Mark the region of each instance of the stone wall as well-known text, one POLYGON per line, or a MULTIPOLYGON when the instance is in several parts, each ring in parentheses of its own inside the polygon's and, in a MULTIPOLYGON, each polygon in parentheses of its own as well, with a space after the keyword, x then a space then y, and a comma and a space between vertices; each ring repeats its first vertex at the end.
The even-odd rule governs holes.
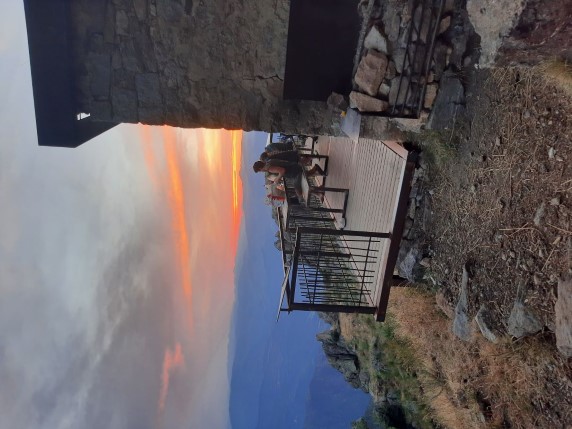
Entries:
POLYGON ((332 115, 325 103, 282 101, 286 52, 290 0, 74 0, 71 4, 72 37, 76 79, 80 110, 90 113, 93 120, 169 125, 190 128, 197 127, 313 133, 331 133, 332 115))

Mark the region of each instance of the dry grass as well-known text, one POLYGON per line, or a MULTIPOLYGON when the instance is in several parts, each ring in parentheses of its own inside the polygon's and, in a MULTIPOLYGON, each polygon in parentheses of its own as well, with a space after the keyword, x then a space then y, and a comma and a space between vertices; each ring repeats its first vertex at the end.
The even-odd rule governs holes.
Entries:
POLYGON ((572 65, 562 60, 554 60, 538 66, 538 71, 548 82, 561 89, 570 96, 572 96, 572 65))
MULTIPOLYGON (((371 316, 340 315, 340 330, 343 337, 354 349, 359 357, 360 367, 360 372, 367 375, 369 379, 368 389, 374 398, 374 402, 381 407, 381 414, 376 417, 387 425, 394 422, 384 420, 383 411, 387 396, 397 397, 408 422, 413 424, 420 429, 429 429, 434 427, 433 420, 433 414, 420 389, 419 380, 422 366, 408 340, 404 337, 399 337, 395 335, 396 322, 388 319, 384 324, 376 323, 371 316)), ((376 406, 376 413, 380 412, 376 406)))
POLYGON ((462 342, 451 333, 451 322, 435 307, 433 295, 423 290, 394 288, 390 300, 388 323, 374 324, 369 316, 340 315, 341 335, 354 346, 360 358, 360 363, 371 376, 370 391, 383 393, 390 387, 400 390, 402 403, 409 401, 417 404, 422 413, 411 416, 419 427, 466 428, 544 428, 565 427, 572 423, 572 387, 569 364, 540 338, 531 338, 514 342, 504 338, 497 344, 489 343, 479 335, 476 326, 471 342, 462 342), (382 352, 381 362, 389 375, 377 379, 373 371, 376 343, 382 352))
POLYGON ((571 98, 544 78, 539 69, 498 68, 489 72, 478 97, 473 97, 470 106, 471 112, 465 134, 457 140, 462 143, 452 160, 448 161, 431 184, 434 190, 432 201, 436 221, 430 226, 435 254, 432 270, 450 300, 457 295, 456 282, 465 261, 476 261, 475 287, 470 292, 470 312, 474 314, 483 303, 494 313, 495 327, 503 332, 515 297, 518 284, 527 284, 529 304, 544 324, 553 330, 555 291, 558 275, 568 269, 566 242, 572 228, 571 200, 572 196, 572 149, 570 145, 572 108, 571 98), (536 218, 542 206, 543 215, 536 218))
POLYGON ((409 341, 424 369, 420 378, 421 388, 431 407, 434 420, 449 428, 510 427, 521 428, 544 427, 559 427, 570 419, 564 416, 569 408, 566 401, 558 403, 554 402, 555 395, 561 395, 559 399, 570 398, 572 387, 567 363, 557 355, 538 338, 514 343, 506 340, 495 346, 476 334, 471 342, 462 342, 452 335, 449 321, 435 307, 432 295, 412 290, 394 289, 392 293, 390 308, 397 325, 396 333, 409 341), (562 419, 556 421, 543 409, 556 406, 561 407, 562 419))
POLYGON ((421 386, 431 406, 434 419, 445 427, 450 428, 458 428, 479 427, 478 405, 472 400, 471 396, 459 398, 457 394, 465 390, 464 376, 459 369, 465 365, 469 365, 473 358, 471 349, 456 341, 451 332, 448 320, 434 308, 433 301, 430 295, 405 289, 394 289, 391 296, 390 313, 397 323, 396 333, 401 336, 407 338, 422 364, 423 369, 420 379, 421 386))

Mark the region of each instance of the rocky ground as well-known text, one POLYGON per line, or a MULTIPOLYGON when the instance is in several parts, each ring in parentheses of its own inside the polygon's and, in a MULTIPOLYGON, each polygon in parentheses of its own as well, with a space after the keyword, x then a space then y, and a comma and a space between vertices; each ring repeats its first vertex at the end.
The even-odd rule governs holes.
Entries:
MULTIPOLYGON (((546 59, 564 51, 562 43, 554 43, 553 36, 567 38, 553 5, 543 10, 541 0, 524 3, 486 1, 478 8, 474 0, 455 3, 456 7, 467 8, 470 16, 463 15, 466 30, 459 61, 446 65, 426 129, 412 129, 408 137, 421 151, 420 165, 415 175, 399 266, 400 274, 421 285, 422 293, 410 296, 397 290, 389 307, 390 323, 397 323, 395 331, 373 326, 363 317, 343 316, 333 323, 333 330, 320 338, 326 349, 337 350, 345 359, 331 359, 352 383, 371 392, 387 418, 388 405, 402 404, 397 416, 407 415, 407 421, 415 427, 572 427, 572 231, 572 75, 569 69, 552 70, 546 59), (516 63, 526 43, 526 33, 544 36, 544 41, 525 53, 526 67, 496 67, 482 70, 481 65, 490 65, 503 41, 490 36, 495 33, 505 37, 506 56, 496 59, 499 64, 516 63), (472 33, 492 26, 500 27, 481 40, 472 33), (385 376, 398 366, 391 380, 385 376), (407 347, 416 351, 407 356, 407 347)), ((560 14, 568 14, 571 2, 561 4, 560 14)))
POLYGON ((572 408, 572 368, 566 356, 571 356, 569 307, 557 316, 556 305, 570 305, 570 284, 563 280, 572 273, 572 230, 571 226, 572 168, 572 105, 570 95, 547 82, 541 70, 497 69, 466 75, 466 111, 456 120, 454 128, 428 136, 425 144, 442 147, 428 151, 428 178, 425 191, 430 206, 424 232, 424 278, 437 292, 437 304, 452 320, 452 330, 463 342, 474 343, 474 335, 482 335, 493 343, 535 336, 535 341, 549 352, 543 359, 548 370, 536 367, 539 384, 521 388, 535 390, 528 405, 539 417, 535 424, 512 421, 516 427, 555 427, 572 424, 572 418, 567 411, 572 408))
POLYGON ((449 303, 456 303, 465 265, 471 280, 468 289, 468 312, 475 315, 480 308, 485 308, 492 330, 517 337, 545 330, 552 333, 556 331, 554 310, 558 292, 558 279, 572 269, 572 220, 571 216, 572 178, 572 103, 570 97, 545 81, 541 72, 513 69, 497 69, 491 72, 475 73, 467 97, 466 114, 457 121, 456 128, 439 134, 445 141, 437 144, 449 145, 442 154, 434 154, 429 188, 432 215, 427 226, 429 251, 433 256, 428 265, 427 279, 439 287, 449 303), (520 332, 510 316, 516 301, 525 305, 530 323, 527 332, 520 332))
POLYGON ((395 290, 389 308, 390 319, 397 322, 398 337, 370 324, 362 317, 342 316, 332 332, 321 339, 325 345, 340 336, 345 358, 343 366, 336 357, 333 361, 351 382, 371 392, 381 406, 381 414, 387 417, 387 407, 399 404, 399 409, 415 427, 566 427, 572 424, 572 379, 570 323, 571 283, 565 280, 572 274, 572 222, 570 210, 572 193, 572 96, 553 82, 545 69, 499 68, 481 71, 472 67, 450 74, 451 87, 462 89, 464 103, 454 106, 454 117, 446 116, 438 128, 410 136, 421 151, 421 161, 415 177, 399 268, 401 274, 421 284, 422 295, 408 297, 395 290), (437 411, 424 419, 418 411, 424 407, 437 411), (431 392, 441 401, 434 403, 425 393, 431 392), (411 356, 403 352, 408 346, 416 351, 411 356), (383 377, 392 370, 392 378, 383 377), (353 367, 347 367, 349 356, 353 367))

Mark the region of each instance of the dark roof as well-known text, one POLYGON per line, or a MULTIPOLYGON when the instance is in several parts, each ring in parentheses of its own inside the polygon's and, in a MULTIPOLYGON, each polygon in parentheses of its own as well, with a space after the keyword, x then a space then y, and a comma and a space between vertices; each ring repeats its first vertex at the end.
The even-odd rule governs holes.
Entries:
POLYGON ((339 0, 291 0, 284 84, 284 98, 292 100, 309 100, 326 101, 332 92, 349 94, 352 89, 353 63, 361 25, 355 1, 339 0))
POLYGON ((75 91, 75 79, 72 60, 72 50, 70 39, 69 0, 24 0, 30 59, 38 142, 42 146, 76 147, 117 125, 117 123, 93 121, 89 118, 77 120, 78 110, 75 91))

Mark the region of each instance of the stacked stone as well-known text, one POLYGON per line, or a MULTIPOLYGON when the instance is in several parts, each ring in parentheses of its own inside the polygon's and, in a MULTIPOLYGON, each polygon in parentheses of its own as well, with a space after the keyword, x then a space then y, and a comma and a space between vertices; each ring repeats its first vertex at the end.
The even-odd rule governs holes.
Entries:
MULTIPOLYGON (((424 55, 418 55, 415 65, 405 61, 406 49, 428 49, 429 43, 430 13, 428 8, 423 14, 423 6, 419 3, 413 11, 409 2, 387 2, 384 6, 384 10, 374 10, 368 22, 369 26, 363 45, 363 54, 360 59, 354 78, 354 90, 350 95, 350 107, 355 108, 362 112, 384 112, 390 110, 392 106, 407 106, 413 103, 413 92, 406 89, 411 79, 423 68, 424 55), (409 25, 414 22, 420 30, 419 37, 414 31, 408 48, 409 25)), ((412 82, 417 85, 427 84, 422 105, 426 112, 421 114, 426 118, 433 105, 439 89, 439 79, 448 64, 448 58, 451 54, 451 49, 446 46, 444 54, 440 49, 432 58, 430 70, 426 78, 422 77, 422 82, 412 82)), ((454 4, 453 0, 447 0, 437 34, 442 35, 449 31, 454 4)), ((407 108, 402 112, 406 115, 412 112, 407 108)))
POLYGON ((330 133, 331 115, 323 102, 305 101, 296 102, 283 100, 283 93, 290 0, 211 0, 204 2, 185 0, 74 0, 71 4, 71 38, 75 68, 78 111, 90 113, 93 121, 125 122, 158 125, 165 124, 189 128, 195 127, 274 130, 278 129, 285 132, 330 133))

